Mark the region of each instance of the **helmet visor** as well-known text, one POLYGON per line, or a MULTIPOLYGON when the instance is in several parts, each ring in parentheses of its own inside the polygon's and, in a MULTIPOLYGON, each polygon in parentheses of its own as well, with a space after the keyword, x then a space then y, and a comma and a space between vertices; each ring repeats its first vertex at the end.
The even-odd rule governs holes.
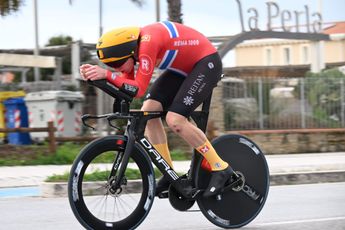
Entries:
POLYGON ((124 58, 126 59, 123 59, 116 61, 105 63, 107 65, 113 68, 118 68, 122 66, 128 59, 129 58, 124 58))

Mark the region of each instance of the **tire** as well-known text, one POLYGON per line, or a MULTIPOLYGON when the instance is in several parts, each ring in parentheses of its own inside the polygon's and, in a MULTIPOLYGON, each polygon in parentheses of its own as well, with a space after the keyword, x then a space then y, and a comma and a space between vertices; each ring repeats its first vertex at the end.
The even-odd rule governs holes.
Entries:
MULTIPOLYGON (((240 172, 245 177, 245 184, 236 191, 230 189, 226 191, 219 196, 206 198, 202 197, 196 200, 203 214, 209 221, 218 226, 224 228, 239 228, 249 223, 257 216, 264 206, 269 190, 269 172, 266 160, 262 152, 257 145, 247 138, 239 135, 224 135, 212 141, 212 144, 221 158, 228 163, 236 172, 240 172)), ((202 168, 200 159, 197 167, 198 171, 196 175, 197 186, 202 189, 207 188, 210 178, 210 172, 202 168)))
POLYGON ((122 230, 134 229, 145 219, 151 208, 154 198, 155 184, 153 168, 145 152, 136 144, 130 157, 130 161, 124 177, 128 179, 130 168, 137 168, 140 179, 135 181, 136 186, 132 187, 130 182, 126 180, 122 180, 121 190, 116 191, 119 193, 111 192, 108 178, 116 156, 123 153, 126 142, 124 136, 109 136, 93 141, 83 148, 72 166, 68 186, 68 193, 70 205, 75 216, 82 225, 87 229, 111 229, 122 230), (97 178, 97 182, 87 182, 86 178, 90 172, 94 172, 98 172, 97 178))

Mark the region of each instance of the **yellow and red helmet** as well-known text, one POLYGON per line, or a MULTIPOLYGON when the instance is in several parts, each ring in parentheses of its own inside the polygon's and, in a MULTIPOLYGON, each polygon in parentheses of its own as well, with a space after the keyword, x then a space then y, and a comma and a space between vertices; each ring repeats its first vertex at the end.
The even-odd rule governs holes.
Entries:
POLYGON ((124 27, 122 28, 115 29, 105 33, 100 37, 96 46, 97 54, 100 61, 109 66, 114 68, 118 68, 123 64, 131 57, 133 57, 138 45, 138 40, 140 32, 140 27, 124 27))

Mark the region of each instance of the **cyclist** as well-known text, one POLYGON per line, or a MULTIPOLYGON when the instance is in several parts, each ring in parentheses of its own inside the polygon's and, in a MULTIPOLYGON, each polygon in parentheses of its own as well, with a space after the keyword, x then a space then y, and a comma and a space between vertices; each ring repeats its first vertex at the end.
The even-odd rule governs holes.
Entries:
MULTIPOLYGON (((143 97, 148 87, 155 67, 165 70, 155 81, 149 90, 142 107, 142 111, 160 111, 167 110, 166 121, 169 127, 200 153, 208 161, 212 170, 210 182, 204 193, 205 198, 218 193, 233 173, 231 167, 219 157, 204 133, 187 119, 190 115, 210 94, 220 79, 222 68, 222 62, 216 50, 206 37, 197 31, 184 25, 167 21, 141 27, 126 27, 113 30, 106 33, 101 36, 96 46, 98 56, 101 62, 115 70, 114 72, 96 65, 85 64, 80 67, 80 73, 85 80, 94 80, 105 79, 120 89, 136 97, 143 97), (137 71, 134 70, 135 63, 139 63, 137 71)), ((148 121, 145 133, 153 145, 169 165, 173 168, 173 165, 168 147, 167 139, 161 119, 157 118, 148 121)), ((168 189, 169 181, 163 176, 157 184, 156 195, 168 189)))

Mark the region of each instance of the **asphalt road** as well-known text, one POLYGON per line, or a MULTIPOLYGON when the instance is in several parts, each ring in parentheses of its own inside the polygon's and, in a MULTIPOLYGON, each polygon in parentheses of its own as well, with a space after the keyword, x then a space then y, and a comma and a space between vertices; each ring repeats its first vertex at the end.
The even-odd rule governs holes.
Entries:
MULTIPOLYGON (((322 230, 326 229, 339 230, 345 230, 345 183, 330 183, 326 184, 319 184, 284 186, 277 186, 271 187, 269 197, 263 210, 255 220, 242 229, 251 230, 301 230, 322 230)), ((53 198, 22 197, 18 198, 0 198, 0 229, 25 229, 29 230, 33 229, 66 230, 72 230, 83 229, 74 217, 70 209, 67 198, 53 198)), ((174 210, 170 205, 168 200, 164 200, 156 199, 150 213, 145 221, 140 225, 138 229, 145 230, 180 229, 197 230, 213 230, 220 229, 209 222, 203 216, 201 212, 179 212, 174 210)), ((197 210, 197 206, 193 206, 192 210, 197 210)))

